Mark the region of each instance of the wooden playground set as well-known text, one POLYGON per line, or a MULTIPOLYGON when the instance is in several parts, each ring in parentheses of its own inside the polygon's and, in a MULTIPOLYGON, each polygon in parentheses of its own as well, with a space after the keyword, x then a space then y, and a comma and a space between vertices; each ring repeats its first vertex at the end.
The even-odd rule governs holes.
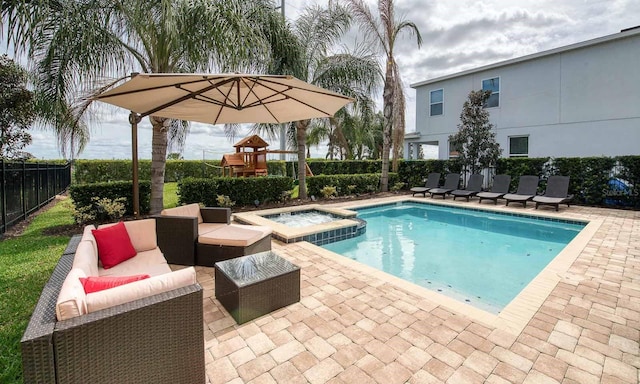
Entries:
MULTIPOLYGON (((234 145, 235 153, 224 154, 220 165, 222 169, 222 176, 237 177, 247 177, 268 176, 267 163, 267 154, 294 154, 298 153, 294 151, 276 150, 267 150, 269 144, 257 135, 252 135, 241 140, 234 145)), ((306 172, 307 176, 313 176, 313 173, 305 162, 306 172)))

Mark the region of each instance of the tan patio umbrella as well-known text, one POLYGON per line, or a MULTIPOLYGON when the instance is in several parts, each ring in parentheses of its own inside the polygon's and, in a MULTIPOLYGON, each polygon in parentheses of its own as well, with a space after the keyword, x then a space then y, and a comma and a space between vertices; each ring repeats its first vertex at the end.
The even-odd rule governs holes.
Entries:
POLYGON ((134 215, 139 216, 137 136, 137 125, 142 117, 151 115, 160 117, 213 124, 242 123, 281 123, 316 118, 331 117, 341 108, 354 100, 347 97, 310 84, 291 76, 236 74, 132 74, 131 80, 95 97, 96 100, 125 108, 131 111, 130 120, 132 127, 133 195, 134 215))

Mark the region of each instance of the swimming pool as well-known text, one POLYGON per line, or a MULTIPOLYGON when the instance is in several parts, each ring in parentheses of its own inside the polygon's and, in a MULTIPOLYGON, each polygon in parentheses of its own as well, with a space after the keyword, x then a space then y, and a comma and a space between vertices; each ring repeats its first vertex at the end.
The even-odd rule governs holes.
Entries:
POLYGON ((408 202, 358 209, 358 217, 367 221, 367 231, 359 237, 323 245, 326 249, 492 313, 499 313, 586 225, 582 222, 559 220, 548 220, 522 215, 491 213, 486 211, 408 202))

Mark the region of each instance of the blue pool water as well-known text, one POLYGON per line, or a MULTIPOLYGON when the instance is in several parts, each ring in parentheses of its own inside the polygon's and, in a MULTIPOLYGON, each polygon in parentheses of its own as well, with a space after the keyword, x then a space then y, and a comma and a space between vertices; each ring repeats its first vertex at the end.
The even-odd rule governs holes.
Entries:
POLYGON ((499 313, 584 227, 584 223, 545 220, 529 217, 500 214, 457 208, 452 208, 416 203, 405 203, 356 210, 359 217, 367 221, 367 231, 361 236, 324 245, 324 248, 424 287, 447 295, 493 313, 499 313))

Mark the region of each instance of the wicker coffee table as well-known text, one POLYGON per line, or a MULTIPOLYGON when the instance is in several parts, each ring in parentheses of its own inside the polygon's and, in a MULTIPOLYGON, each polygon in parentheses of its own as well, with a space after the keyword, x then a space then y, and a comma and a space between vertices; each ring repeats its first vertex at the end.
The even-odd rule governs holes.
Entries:
POLYGON ((300 301, 300 268, 279 256, 272 251, 268 251, 215 263, 215 296, 233 317, 239 325, 275 310, 294 303, 300 301))

